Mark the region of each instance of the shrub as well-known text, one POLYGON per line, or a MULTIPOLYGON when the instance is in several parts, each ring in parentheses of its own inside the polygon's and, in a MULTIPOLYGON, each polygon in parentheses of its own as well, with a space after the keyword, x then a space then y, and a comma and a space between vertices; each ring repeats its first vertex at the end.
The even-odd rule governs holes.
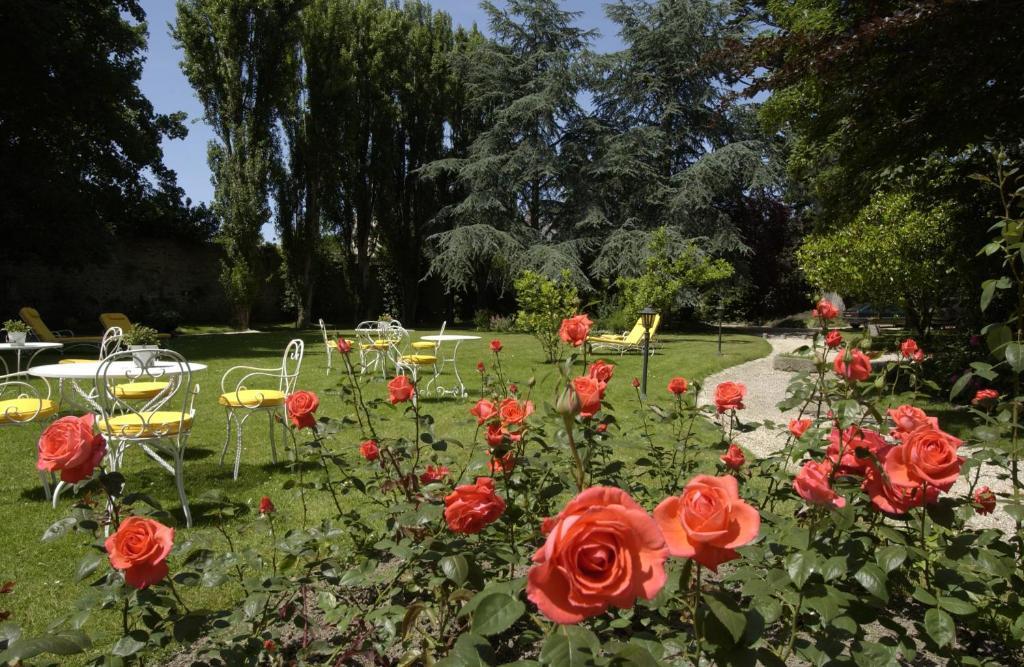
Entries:
POLYGON ((568 271, 563 271, 558 280, 552 280, 540 274, 528 270, 523 272, 515 282, 515 287, 519 309, 516 318, 516 325, 522 331, 532 334, 540 342, 547 361, 552 362, 558 360, 559 344, 559 329, 563 319, 571 317, 575 314, 579 306, 579 296, 568 271))

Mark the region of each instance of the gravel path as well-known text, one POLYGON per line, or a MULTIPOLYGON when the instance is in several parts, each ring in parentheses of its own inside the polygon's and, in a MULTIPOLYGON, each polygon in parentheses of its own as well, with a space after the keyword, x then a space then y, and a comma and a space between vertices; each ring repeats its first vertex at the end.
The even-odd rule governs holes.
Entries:
MULTIPOLYGON (((715 386, 724 381, 742 382, 747 388, 744 410, 739 413, 743 422, 773 421, 777 424, 786 424, 798 415, 796 409, 783 413, 775 406, 786 397, 786 389, 794 374, 773 369, 773 360, 779 353, 788 353, 810 342, 807 337, 769 337, 768 342, 772 345, 773 351, 766 357, 731 367, 706 378, 700 404, 711 404, 715 386)), ((752 432, 735 434, 734 440, 753 455, 763 457, 779 450, 785 445, 786 435, 784 430, 761 427, 752 432)), ((966 524, 973 528, 997 528, 1008 534, 1014 533, 1014 520, 999 506, 990 516, 973 515, 966 524)), ((982 469, 978 485, 986 485, 995 491, 1001 502, 1012 494, 1012 486, 1008 478, 1001 478, 999 469, 985 465, 982 469)), ((953 495, 966 495, 971 485, 962 476, 949 492, 953 495)))

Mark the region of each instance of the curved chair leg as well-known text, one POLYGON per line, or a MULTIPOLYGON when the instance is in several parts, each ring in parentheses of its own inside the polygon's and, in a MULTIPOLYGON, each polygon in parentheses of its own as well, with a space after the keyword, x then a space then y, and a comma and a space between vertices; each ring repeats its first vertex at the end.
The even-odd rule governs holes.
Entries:
POLYGON ((186 527, 192 528, 192 518, 184 486, 183 465, 183 457, 184 451, 187 441, 187 436, 180 437, 174 448, 174 471, 175 481, 180 501, 186 520, 186 527))
POLYGON ((269 422, 269 431, 272 463, 276 464, 277 462, 275 436, 274 434, 275 428, 274 420, 275 410, 272 409, 267 411, 269 422))
POLYGON ((237 480, 239 472, 243 441, 243 428, 245 421, 249 415, 247 414, 240 419, 236 418, 236 429, 237 441, 235 459, 233 473, 233 480, 237 480))
POLYGON ((232 412, 229 408, 225 410, 226 418, 226 434, 220 458, 220 465, 223 465, 231 435, 231 428, 232 412))

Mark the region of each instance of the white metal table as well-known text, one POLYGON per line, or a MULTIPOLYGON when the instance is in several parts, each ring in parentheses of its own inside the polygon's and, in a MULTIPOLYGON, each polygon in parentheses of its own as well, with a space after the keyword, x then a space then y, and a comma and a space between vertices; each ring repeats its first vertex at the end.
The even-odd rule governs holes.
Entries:
MULTIPOLYGON (((30 367, 33 361, 37 355, 45 350, 62 348, 64 344, 57 342, 26 342, 22 344, 7 343, 0 343, 0 352, 6 352, 13 351, 16 355, 16 361, 15 372, 19 374, 22 370, 22 358, 23 352, 31 352, 25 367, 30 367)), ((0 355, 0 363, 2 363, 4 370, 4 374, 9 374, 10 370, 6 360, 0 355)))
MULTIPOLYGON (((46 379, 68 380, 77 394, 81 396, 91 408, 99 410, 94 399, 94 392, 83 389, 79 383, 83 381, 95 381, 103 361, 63 364, 50 364, 33 367, 26 370, 29 375, 46 379)), ((154 379, 171 379, 181 374, 183 370, 181 365, 169 362, 158 362, 142 368, 130 361, 114 361, 109 363, 106 373, 107 377, 118 377, 127 380, 137 380, 142 377, 154 379)), ((208 366, 198 363, 187 363, 188 371, 192 373, 206 370, 208 366)))
POLYGON ((451 364, 458 385, 448 389, 437 383, 435 390, 442 395, 452 395, 465 398, 468 394, 458 370, 456 357, 459 346, 463 341, 480 340, 479 336, 459 334, 441 334, 424 336, 420 340, 437 343, 439 356, 438 361, 437 374, 438 378, 446 365, 451 364), (442 348, 441 343, 454 343, 450 358, 441 354, 442 348))

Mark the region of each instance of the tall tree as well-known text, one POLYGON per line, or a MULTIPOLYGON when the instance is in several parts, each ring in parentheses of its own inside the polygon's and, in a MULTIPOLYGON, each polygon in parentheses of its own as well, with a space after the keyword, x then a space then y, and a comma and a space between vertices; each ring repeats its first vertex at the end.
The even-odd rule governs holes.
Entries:
POLYGON ((451 290, 462 291, 470 286, 488 282, 507 287, 523 267, 531 266, 555 277, 568 268, 577 281, 586 284, 566 210, 565 155, 584 114, 577 98, 586 85, 589 44, 594 33, 575 26, 579 13, 563 11, 555 0, 509 0, 503 9, 484 1, 493 39, 464 54, 468 61, 466 91, 476 110, 487 118, 486 128, 475 138, 466 156, 438 160, 424 170, 429 176, 452 175, 467 194, 459 203, 445 209, 439 222, 452 225, 452 229, 433 235, 434 256, 430 268, 451 290))
POLYGON ((65 264, 103 258, 114 235, 136 232, 163 233, 168 227, 187 234, 194 223, 182 201, 174 173, 164 166, 161 139, 186 136, 181 113, 158 115, 138 87, 143 65, 147 29, 144 12, 136 0, 26 0, 0 3, 0 53, 6 65, 0 69, 0 222, 4 236, 0 255, 14 259, 36 258, 65 264))
POLYGON ((261 228, 270 221, 268 198, 271 171, 277 156, 276 118, 291 83, 291 62, 301 0, 177 0, 178 17, 172 33, 184 52, 182 67, 203 106, 206 118, 218 139, 209 145, 209 159, 215 188, 213 208, 221 222, 219 237, 227 255, 222 268, 222 282, 235 308, 236 324, 244 329, 250 326, 251 311, 265 276, 260 264, 261 228))

